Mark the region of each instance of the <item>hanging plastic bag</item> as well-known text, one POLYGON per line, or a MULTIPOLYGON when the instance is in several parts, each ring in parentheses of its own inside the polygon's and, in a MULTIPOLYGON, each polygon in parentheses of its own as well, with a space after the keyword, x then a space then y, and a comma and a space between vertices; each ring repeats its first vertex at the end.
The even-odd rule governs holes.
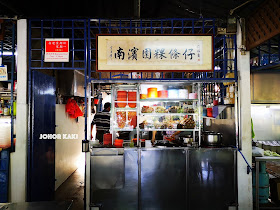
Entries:
POLYGON ((83 116, 83 112, 82 112, 74 99, 68 99, 66 106, 66 112, 68 113, 71 118, 76 118, 80 116, 83 116))

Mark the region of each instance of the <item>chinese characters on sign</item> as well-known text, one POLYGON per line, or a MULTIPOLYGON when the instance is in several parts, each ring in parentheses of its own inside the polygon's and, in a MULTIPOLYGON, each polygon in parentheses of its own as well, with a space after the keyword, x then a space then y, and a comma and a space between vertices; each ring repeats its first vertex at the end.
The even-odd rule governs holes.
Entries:
POLYGON ((152 36, 126 35, 114 36, 98 35, 98 44, 97 71, 171 71, 213 71, 212 36, 152 36))
POLYGON ((135 65, 140 65, 144 64, 149 65, 157 62, 161 65, 185 65, 202 64, 202 53, 201 55, 202 47, 202 41, 188 42, 184 42, 178 43, 178 41, 174 41, 168 45, 160 41, 149 42, 145 41, 140 44, 136 44, 132 41, 108 41, 107 45, 109 48, 109 55, 107 60, 107 64, 112 65, 129 65, 132 63, 135 65))
POLYGON ((0 81, 7 81, 8 79, 7 66, 6 65, 1 67, 0 68, 0 81))
POLYGON ((46 39, 45 42, 45 54, 44 61, 47 62, 69 62, 69 39, 46 39))

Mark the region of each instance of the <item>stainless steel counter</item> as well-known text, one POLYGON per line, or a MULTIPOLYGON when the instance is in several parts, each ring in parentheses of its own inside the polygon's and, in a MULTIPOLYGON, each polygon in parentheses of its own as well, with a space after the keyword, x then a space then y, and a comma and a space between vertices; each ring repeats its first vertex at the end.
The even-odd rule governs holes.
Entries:
POLYGON ((236 150, 229 148, 198 148, 179 147, 175 148, 93 148, 91 155, 91 206, 102 206, 102 209, 208 209, 228 209, 228 206, 233 205, 237 203, 236 173, 236 150))
POLYGON ((43 201, 41 202, 30 202, 12 203, 8 204, 3 206, 0 210, 51 210, 70 210, 72 205, 72 202, 74 201, 43 201))

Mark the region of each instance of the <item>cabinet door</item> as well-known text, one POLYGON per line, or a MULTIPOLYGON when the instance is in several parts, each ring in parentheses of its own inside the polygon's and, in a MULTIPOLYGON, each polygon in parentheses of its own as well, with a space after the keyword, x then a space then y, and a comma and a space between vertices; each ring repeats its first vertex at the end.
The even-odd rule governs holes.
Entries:
POLYGON ((200 209, 215 210, 227 210, 230 205, 237 203, 236 172, 235 160, 236 158, 236 151, 229 149, 230 150, 222 149, 201 149, 197 150, 189 150, 188 163, 189 167, 188 174, 188 197, 189 209, 194 210, 202 210, 200 209))
POLYGON ((166 209, 175 210, 186 209, 186 157, 184 149, 165 149, 161 150, 157 149, 158 150, 141 150, 141 203, 142 209, 166 209))
POLYGON ((138 164, 137 166, 138 153, 136 149, 129 149, 125 150, 123 155, 91 156, 91 206, 100 206, 104 210, 121 209, 138 209, 138 164))

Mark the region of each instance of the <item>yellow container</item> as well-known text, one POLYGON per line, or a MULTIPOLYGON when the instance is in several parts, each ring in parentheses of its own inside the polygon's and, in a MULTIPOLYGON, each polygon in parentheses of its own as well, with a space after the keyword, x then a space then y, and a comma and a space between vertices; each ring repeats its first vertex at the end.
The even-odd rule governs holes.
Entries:
POLYGON ((158 98, 158 95, 157 88, 148 88, 148 98, 158 98))
POLYGON ((140 94, 140 99, 147 99, 147 94, 140 94))

